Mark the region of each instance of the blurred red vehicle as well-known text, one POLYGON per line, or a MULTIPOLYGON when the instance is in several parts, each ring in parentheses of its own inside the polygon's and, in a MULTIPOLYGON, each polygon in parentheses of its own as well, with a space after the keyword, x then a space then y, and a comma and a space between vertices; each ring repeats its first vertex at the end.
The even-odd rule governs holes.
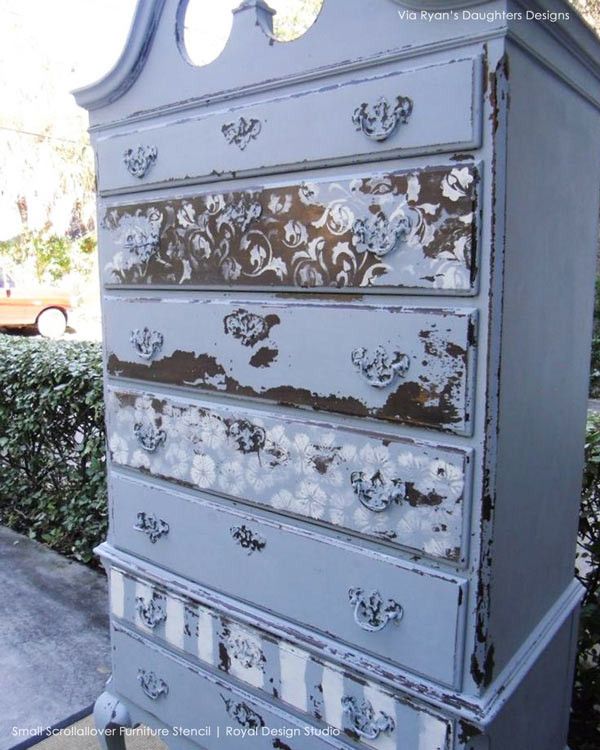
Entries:
POLYGON ((16 283, 13 277, 7 270, 0 266, 0 328, 36 327, 41 336, 53 338, 63 335, 66 329, 68 318, 72 305, 69 295, 58 290, 31 285, 20 285, 16 283))

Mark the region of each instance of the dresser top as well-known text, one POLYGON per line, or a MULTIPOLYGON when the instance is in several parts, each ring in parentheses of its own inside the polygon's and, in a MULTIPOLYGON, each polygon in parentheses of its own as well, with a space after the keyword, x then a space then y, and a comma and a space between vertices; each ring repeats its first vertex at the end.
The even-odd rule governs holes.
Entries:
POLYGON ((78 104, 90 111, 91 129, 151 118, 159 114, 180 112, 225 100, 246 99, 294 85, 333 86, 338 75, 414 58, 414 66, 426 65, 425 54, 441 54, 471 44, 509 37, 536 55, 594 102, 600 102, 600 40, 564 0, 497 0, 481 3, 465 0, 373 0, 365 13, 365 0, 325 0, 316 22, 303 36, 291 42, 279 42, 272 34, 273 11, 264 0, 244 0, 233 12, 233 24, 227 44, 218 58, 208 65, 194 66, 187 57, 182 36, 187 0, 139 0, 125 48, 113 69, 98 82, 73 92, 78 104))

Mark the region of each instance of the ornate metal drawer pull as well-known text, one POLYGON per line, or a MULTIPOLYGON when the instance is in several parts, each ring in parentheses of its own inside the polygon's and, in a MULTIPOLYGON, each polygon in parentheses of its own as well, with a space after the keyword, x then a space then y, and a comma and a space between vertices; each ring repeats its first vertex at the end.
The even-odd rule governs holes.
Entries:
POLYGON ((144 327, 146 328, 132 330, 130 336, 130 341, 139 357, 146 360, 151 360, 159 353, 163 345, 164 339, 161 332, 144 327))
POLYGON ((405 498, 405 486, 401 479, 393 479, 386 481, 379 470, 368 479, 363 471, 356 471, 351 474, 350 480, 351 485, 360 503, 368 509, 376 513, 384 511, 393 503, 400 504, 405 498))
POLYGON ((384 257, 393 251, 410 232, 411 226, 408 218, 403 216, 391 220, 380 210, 377 214, 363 219, 356 219, 353 225, 353 234, 352 241, 357 253, 368 252, 378 257, 384 257))
POLYGON ((165 431, 149 423, 136 423, 134 426, 134 434, 143 449, 149 452, 154 452, 166 441, 166 435, 165 431))
POLYGON ((144 512, 139 512, 137 515, 137 523, 133 528, 138 531, 145 533, 148 537, 151 543, 156 543, 161 536, 168 534, 170 528, 168 523, 153 514, 147 514, 144 512))
POLYGON ((262 537, 256 534, 250 529, 244 525, 240 526, 230 528, 230 532, 233 538, 242 548, 247 550, 249 555, 250 554, 255 551, 261 551, 266 545, 266 540, 262 537))
POLYGON ((153 629, 167 619, 165 601, 165 597, 154 592, 150 600, 146 601, 142 596, 136 597, 136 609, 139 617, 148 628, 153 629))
POLYGON ((262 129, 262 125, 260 121, 254 118, 247 120, 242 116, 235 122, 224 124, 221 129, 225 138, 228 143, 237 145, 241 150, 245 150, 251 141, 257 138, 262 129))
POLYGON ((156 146, 138 145, 125 151, 123 157, 124 164, 131 175, 140 179, 144 177, 157 158, 158 150, 156 146))
POLYGON ((380 733, 392 733, 395 729, 395 722, 393 718, 387 714, 381 711, 376 714, 370 701, 364 699, 360 701, 354 697, 348 696, 344 696, 341 700, 343 711, 350 723, 351 729, 363 739, 373 740, 377 738, 380 733))
POLYGON ((362 588, 351 588, 348 593, 350 602, 354 607, 354 620, 359 627, 368 632, 377 632, 382 630, 389 622, 394 620, 399 621, 403 616, 403 607, 392 599, 384 600, 380 593, 376 590, 367 595, 362 588))
POLYGON ((398 377, 404 377, 409 369, 410 361, 408 355, 395 351, 391 356, 383 346, 378 346, 372 356, 368 356, 367 349, 362 347, 353 350, 351 354, 352 362, 371 386, 379 388, 387 387, 398 377))
POLYGON ((413 110, 413 102, 409 97, 399 96, 394 103, 390 104, 386 98, 382 96, 373 106, 364 101, 353 113, 352 120, 357 130, 361 131, 370 139, 381 142, 391 136, 400 123, 406 124, 413 110))
POLYGON ((271 315, 264 317, 241 308, 224 317, 224 327, 225 333, 232 336, 240 341, 243 346, 251 347, 260 341, 266 339, 269 335, 271 328, 279 322, 279 318, 275 315, 271 315))
POLYGON ((140 683, 142 689, 147 696, 152 700, 156 700, 162 696, 168 696, 169 688, 166 682, 157 676, 154 672, 141 669, 139 669, 137 678, 140 683))
POLYGON ((259 646, 248 639, 240 636, 229 635, 225 642, 228 652, 237 661, 246 669, 251 669, 258 668, 264 670, 265 657, 259 646))
POLYGON ((249 729, 258 729, 264 726, 264 721, 260 715, 243 702, 236 702, 221 695, 224 702, 226 710, 230 717, 236 721, 242 726, 249 729))

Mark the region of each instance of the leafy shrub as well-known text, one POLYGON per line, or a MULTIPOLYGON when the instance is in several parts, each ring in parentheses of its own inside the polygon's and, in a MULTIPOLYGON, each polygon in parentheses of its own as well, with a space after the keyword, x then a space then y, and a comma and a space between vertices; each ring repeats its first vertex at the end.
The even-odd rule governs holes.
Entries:
POLYGON ((600 747, 600 414, 590 413, 586 433, 586 461, 583 478, 577 559, 577 576, 586 590, 581 614, 575 684, 572 703, 571 734, 570 741, 572 750, 595 750, 600 747))
POLYGON ((594 312, 593 333, 591 355, 590 388, 590 396, 593 398, 600 398, 600 276, 596 276, 596 290, 594 312))
POLYGON ((0 335, 0 523, 41 541, 60 552, 86 563, 93 560, 92 548, 105 536, 107 523, 101 356, 100 346, 96 343, 55 341, 0 335))

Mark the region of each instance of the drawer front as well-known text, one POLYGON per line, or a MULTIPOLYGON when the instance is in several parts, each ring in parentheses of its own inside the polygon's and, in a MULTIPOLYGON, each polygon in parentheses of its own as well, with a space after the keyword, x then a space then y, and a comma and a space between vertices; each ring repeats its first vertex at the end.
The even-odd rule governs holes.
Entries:
POLYGON ((98 138, 96 143, 100 192, 143 189, 149 185, 176 181, 209 180, 260 171, 269 171, 335 163, 363 161, 429 152, 433 153, 478 147, 481 139, 481 59, 476 57, 407 71, 348 80, 337 85, 267 100, 231 110, 223 109, 176 122, 164 122, 123 134, 98 138))
POLYGON ((275 747, 284 747, 281 738, 298 737, 306 750, 322 750, 329 747, 343 748, 348 746, 337 736, 327 737, 324 731, 325 727, 312 724, 282 711, 233 686, 221 676, 206 671, 116 626, 112 633, 113 657, 113 683, 115 691, 158 718, 166 726, 177 728, 179 733, 188 732, 188 738, 207 750, 237 750, 246 743, 261 750, 271 750, 275 747))
POLYGON ((136 392, 107 390, 106 411, 109 451, 114 465, 140 469, 152 476, 308 519, 454 562, 464 560, 465 517, 469 514, 471 452, 321 423, 297 420, 219 404, 197 403, 173 398, 161 399, 136 392), (144 424, 150 441, 142 433, 144 424), (155 446, 154 432, 160 444, 155 446))
POLYGON ((104 308, 108 371, 110 375, 182 386, 289 405, 434 428, 469 435, 472 428, 470 410, 476 312, 471 309, 432 309, 335 303, 255 301, 227 298, 183 297, 178 295, 170 298, 106 298, 104 308))
POLYGON ((322 631, 408 669, 448 685, 455 685, 459 676, 462 626, 466 585, 459 577, 431 572, 422 567, 402 562, 389 556, 356 548, 346 543, 287 525, 280 520, 273 522, 205 500, 145 484, 113 473, 110 484, 113 520, 111 540, 119 548, 135 555, 151 559, 154 563, 194 581, 322 631))
POLYGON ((191 599, 183 599, 156 585, 113 568, 110 573, 111 609, 113 615, 157 642, 186 653, 204 666, 224 673, 264 695, 267 699, 289 707, 317 722, 321 721, 369 747, 383 749, 420 747, 418 740, 424 732, 429 740, 426 750, 448 750, 452 745, 454 722, 408 698, 394 694, 293 644, 277 639, 263 631, 238 622, 191 599))
POLYGON ((408 289, 470 295, 474 290, 476 260, 478 171, 473 165, 457 167, 448 166, 388 174, 364 173, 350 178, 346 176, 224 193, 212 192, 194 196, 108 208, 100 225, 103 279, 106 284, 238 288, 310 288, 316 291, 334 288, 363 289, 408 289))

